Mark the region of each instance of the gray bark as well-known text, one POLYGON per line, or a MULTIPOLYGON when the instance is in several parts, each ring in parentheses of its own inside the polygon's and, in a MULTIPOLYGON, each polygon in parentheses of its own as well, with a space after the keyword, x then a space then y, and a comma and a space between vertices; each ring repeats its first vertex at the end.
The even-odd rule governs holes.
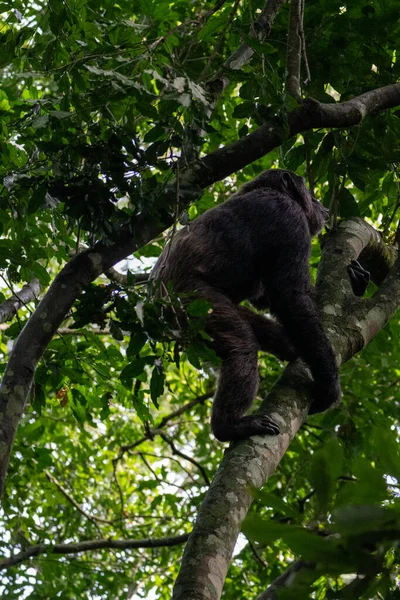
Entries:
POLYGON ((33 279, 31 282, 23 286, 19 292, 15 293, 8 299, 3 302, 0 306, 0 324, 10 321, 13 318, 20 308, 24 306, 28 303, 38 298, 40 291, 40 285, 38 279, 33 279))

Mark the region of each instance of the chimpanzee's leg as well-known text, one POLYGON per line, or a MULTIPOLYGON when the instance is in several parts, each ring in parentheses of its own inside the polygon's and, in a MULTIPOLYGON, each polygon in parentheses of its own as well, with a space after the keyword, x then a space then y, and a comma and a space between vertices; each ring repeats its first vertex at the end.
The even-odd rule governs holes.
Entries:
POLYGON ((275 321, 255 312, 247 307, 239 306, 238 309, 240 313, 248 322, 251 326, 258 342, 259 346, 262 351, 268 352, 276 356, 280 359, 289 361, 294 360, 298 357, 298 353, 295 349, 293 344, 285 332, 284 327, 275 321))
POLYGON ((259 383, 257 354, 259 346, 252 328, 247 320, 243 318, 240 310, 227 297, 204 284, 196 286, 202 296, 206 297, 212 304, 213 309, 206 322, 206 332, 213 337, 217 354, 222 358, 222 362, 217 389, 213 404, 211 424, 215 437, 221 441, 237 440, 258 434, 267 434, 274 435, 279 433, 279 427, 275 421, 266 415, 253 415, 243 416, 253 403, 257 393, 259 383))

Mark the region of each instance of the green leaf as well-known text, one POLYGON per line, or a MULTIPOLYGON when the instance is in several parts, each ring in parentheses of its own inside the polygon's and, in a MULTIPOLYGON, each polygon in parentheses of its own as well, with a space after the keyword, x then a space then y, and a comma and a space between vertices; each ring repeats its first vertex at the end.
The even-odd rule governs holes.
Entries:
POLYGON ((165 376, 162 368, 156 365, 155 365, 153 369, 151 378, 150 383, 150 393, 152 401, 157 408, 159 408, 157 400, 162 395, 164 390, 164 386, 165 376))
POLYGON ((28 214, 32 214, 36 212, 40 208, 44 206, 47 189, 47 185, 42 185, 35 189, 30 199, 28 207, 28 214))
POLYGON ((53 465, 52 450, 45 448, 33 447, 35 458, 37 462, 37 466, 36 468, 40 471, 48 468, 53 465))
POLYGON ((120 378, 123 384, 129 387, 134 379, 141 375, 145 370, 146 364, 146 359, 142 358, 138 358, 127 365, 122 371, 120 375, 120 378))
POLYGON ((140 250, 137 254, 143 257, 159 257, 162 251, 161 247, 155 244, 149 244, 140 249, 140 250))
POLYGON ((201 369, 201 362, 200 364, 198 353, 194 344, 190 344, 185 350, 185 353, 187 358, 192 365, 197 369, 201 369))
POLYGON ((213 365, 218 366, 221 364, 221 360, 216 354, 215 350, 205 343, 197 341, 194 341, 192 344, 193 349, 202 360, 211 362, 213 365))
POLYGON ((115 340, 122 341, 124 338, 123 334, 120 327, 117 324, 113 319, 110 319, 110 332, 112 336, 115 340))
POLYGON ((340 211, 341 216, 347 218, 353 216, 360 216, 360 213, 358 205, 353 195, 347 188, 342 188, 339 193, 339 197, 340 211))
POLYGON ((208 300, 199 298, 191 302, 187 307, 187 313, 192 316, 197 317, 207 316, 207 315, 212 307, 212 304, 208 300))
POLYGON ((148 407, 144 399, 144 394, 142 390, 138 390, 140 391, 134 395, 130 395, 130 400, 137 413, 138 416, 143 423, 147 423, 147 422, 152 420, 150 412, 148 407))
POLYGON ((144 140, 146 143, 155 142, 155 141, 163 139, 165 136, 165 128, 160 124, 159 124, 154 127, 144 136, 144 140))
POLYGON ((381 465, 385 471, 386 474, 394 477, 400 482, 400 457, 399 446, 397 438, 392 430, 387 431, 387 430, 374 427, 372 431, 372 441, 381 465))
POLYGON ((41 285, 46 287, 50 282, 51 278, 49 273, 41 264, 36 262, 32 264, 32 270, 34 274, 37 278, 41 284, 41 285))
POLYGON ((234 109, 232 115, 235 118, 249 118, 253 112, 254 110, 254 103, 250 102, 244 102, 242 103, 237 105, 234 109))
POLYGON ((370 531, 385 529, 389 527, 399 527, 399 517, 392 511, 386 508, 374 505, 349 505, 339 508, 333 511, 333 518, 334 530, 342 533, 346 535, 358 534, 370 531))
POLYGON ((292 148, 285 157, 285 162, 288 169, 295 172, 305 161, 306 155, 306 150, 304 145, 300 145, 292 148))
POLYGON ((324 446, 313 455, 311 464, 310 481, 317 498, 317 514, 326 512, 331 501, 336 487, 336 480, 341 475, 343 466, 343 449, 341 444, 337 438, 330 438, 324 446))
POLYGON ((147 341, 147 337, 141 330, 131 334, 129 344, 127 350, 127 355, 129 358, 137 355, 143 347, 147 341))
POLYGON ((338 540, 331 538, 322 537, 304 528, 296 526, 278 524, 269 522, 256 517, 251 516, 246 518, 242 529, 246 536, 260 543, 270 543, 279 538, 283 539, 285 542, 295 554, 313 562, 342 565, 346 559, 343 555, 343 551, 338 540))

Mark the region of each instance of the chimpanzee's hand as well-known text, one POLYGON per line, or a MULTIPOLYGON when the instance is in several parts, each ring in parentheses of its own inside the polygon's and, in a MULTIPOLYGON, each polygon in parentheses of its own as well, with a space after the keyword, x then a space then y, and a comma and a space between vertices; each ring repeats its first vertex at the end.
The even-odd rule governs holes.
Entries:
POLYGON ((358 261, 352 260, 350 265, 347 267, 353 292, 356 296, 361 297, 365 292, 368 286, 370 279, 370 273, 365 269, 361 265, 358 261))

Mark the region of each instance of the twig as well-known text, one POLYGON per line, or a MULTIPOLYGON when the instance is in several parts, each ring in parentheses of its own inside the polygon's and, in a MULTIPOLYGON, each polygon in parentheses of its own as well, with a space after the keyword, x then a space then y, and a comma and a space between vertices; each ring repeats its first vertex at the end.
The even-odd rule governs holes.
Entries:
MULTIPOLYGON (((114 268, 109 268, 105 273, 108 279, 121 285, 128 285, 128 277, 126 274, 120 273, 114 268)), ((135 280, 133 283, 134 286, 143 284, 148 281, 149 277, 149 273, 133 273, 135 280)))
POLYGON ((113 470, 113 475, 116 486, 119 494, 120 502, 121 523, 122 525, 124 521, 125 511, 124 498, 122 490, 117 474, 116 470, 117 468, 118 459, 114 459, 112 460, 113 470))
POLYGON ((304 138, 305 153, 306 163, 306 169, 308 182, 308 186, 312 194, 313 196, 314 194, 314 190, 315 184, 312 170, 311 157, 310 148, 307 140, 307 136, 303 136, 304 138))
POLYGON ((196 481, 191 472, 183 467, 181 461, 173 456, 164 455, 162 456, 149 452, 129 452, 129 456, 137 456, 141 457, 141 455, 149 456, 155 458, 159 460, 162 459, 174 461, 180 465, 180 469, 185 472, 192 481, 192 482, 196 484, 196 481))
POLYGON ((146 435, 133 443, 121 446, 118 457, 119 460, 123 455, 126 452, 133 449, 148 440, 159 434, 159 430, 165 427, 166 424, 173 419, 185 413, 198 404, 202 404, 203 403, 214 395, 214 391, 210 391, 200 396, 185 404, 178 409, 163 417, 156 427, 154 429, 150 429, 146 435))
POLYGON ((196 460, 177 449, 174 443, 170 438, 160 431, 159 434, 162 439, 170 446, 172 453, 184 459, 191 463, 198 468, 202 475, 205 481, 208 486, 210 485, 210 481, 208 477, 207 473, 203 466, 196 460))
POLYGON ((304 8, 305 0, 301 0, 301 15, 300 30, 301 44, 302 56, 306 73, 306 78, 303 82, 306 84, 311 81, 311 77, 308 60, 306 49, 306 45, 305 38, 303 23, 304 13, 304 8))
POLYGON ((250 540, 248 540, 249 546, 254 556, 261 566, 266 569, 268 568, 268 563, 262 559, 254 545, 250 540))
MULTIPOLYGON (((99 522, 109 524, 113 524, 114 521, 92 515, 86 512, 67 490, 64 487, 48 470, 43 470, 48 480, 53 483, 71 504, 86 518, 97 526, 96 521, 99 522)), ((98 528, 99 532, 101 533, 100 529, 98 528)))
POLYGON ((63 328, 56 329, 59 335, 75 335, 80 336, 78 335, 84 336, 89 333, 92 335, 111 335, 110 329, 93 329, 87 330, 86 328, 78 329, 70 329, 67 327, 63 328))
POLYGON ((138 452, 138 455, 158 483, 163 484, 163 483, 181 490, 190 497, 187 491, 184 487, 184 486, 174 483, 169 482, 169 481, 164 479, 161 477, 159 477, 145 456, 147 454, 145 453, 138 452))
POLYGON ((241 0, 236 0, 232 9, 230 13, 226 24, 216 43, 212 52, 200 76, 200 81, 204 79, 212 63, 212 62, 219 50, 227 33, 228 29, 232 23, 234 17, 236 13, 239 6, 241 0))

